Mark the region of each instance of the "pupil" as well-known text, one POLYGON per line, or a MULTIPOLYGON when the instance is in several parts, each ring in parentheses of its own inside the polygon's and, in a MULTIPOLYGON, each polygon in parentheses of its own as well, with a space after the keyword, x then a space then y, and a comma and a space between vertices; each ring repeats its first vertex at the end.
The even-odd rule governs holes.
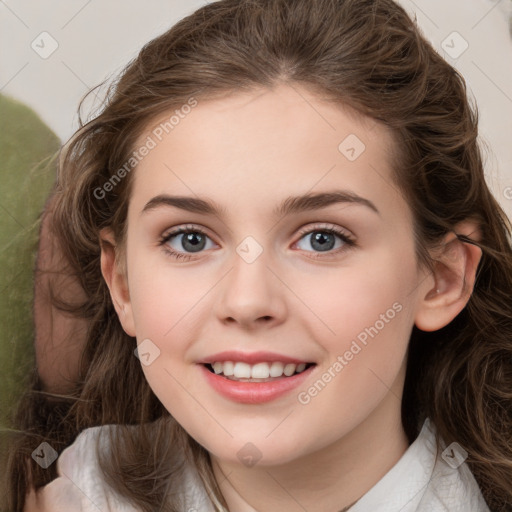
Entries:
POLYGON ((334 236, 331 234, 327 234, 323 232, 317 232, 312 235, 312 247, 321 251, 331 250, 334 246, 334 236), (316 246, 315 244, 320 244, 316 246))
POLYGON ((204 246, 205 241, 201 234, 195 233, 188 233, 184 238, 182 244, 185 250, 191 250, 191 252, 196 252, 202 250, 204 246), (191 246, 187 248, 187 244, 191 244, 191 246))

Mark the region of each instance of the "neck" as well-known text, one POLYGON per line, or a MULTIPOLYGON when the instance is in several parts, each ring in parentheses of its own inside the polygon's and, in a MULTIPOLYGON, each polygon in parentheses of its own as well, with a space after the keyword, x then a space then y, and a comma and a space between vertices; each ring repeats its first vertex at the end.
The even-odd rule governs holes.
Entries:
POLYGON ((214 474, 230 511, 243 512, 257 512, 263 510, 267 512, 315 510, 330 510, 342 512, 348 509, 386 474, 398 461, 410 445, 401 423, 400 401, 391 389, 378 407, 362 422, 337 441, 321 450, 282 465, 245 467, 239 464, 223 461, 211 456, 214 474))

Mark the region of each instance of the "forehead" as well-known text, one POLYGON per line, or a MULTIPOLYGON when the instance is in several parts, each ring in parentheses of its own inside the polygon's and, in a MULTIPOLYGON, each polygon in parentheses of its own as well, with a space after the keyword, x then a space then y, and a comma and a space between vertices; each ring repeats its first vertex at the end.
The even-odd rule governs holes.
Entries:
POLYGON ((261 211, 266 203, 272 209, 285 196, 342 188, 380 203, 393 202, 399 194, 391 179, 394 142, 392 133, 386 126, 360 114, 345 106, 326 101, 319 96, 301 87, 282 85, 271 90, 258 89, 251 92, 235 93, 216 99, 202 100, 197 98, 193 107, 175 108, 152 121, 139 139, 139 145, 151 139, 151 148, 138 164, 134 173, 133 199, 139 209, 143 208, 142 202, 162 193, 207 197, 228 208, 238 206, 247 210, 261 211))

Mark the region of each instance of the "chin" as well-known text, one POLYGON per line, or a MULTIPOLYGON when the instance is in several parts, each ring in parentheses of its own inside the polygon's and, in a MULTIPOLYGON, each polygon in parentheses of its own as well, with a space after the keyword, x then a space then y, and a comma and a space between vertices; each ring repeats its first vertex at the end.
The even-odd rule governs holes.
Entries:
POLYGON ((290 463, 296 459, 304 455, 303 450, 298 451, 298 446, 301 442, 289 442, 283 445, 284 439, 280 438, 276 438, 272 442, 268 440, 258 440, 256 435, 251 442, 251 436, 248 434, 245 442, 235 438, 226 443, 219 443, 217 438, 212 444, 207 441, 201 444, 217 459, 230 465, 242 465, 248 467, 258 466, 259 467, 274 467, 290 463))

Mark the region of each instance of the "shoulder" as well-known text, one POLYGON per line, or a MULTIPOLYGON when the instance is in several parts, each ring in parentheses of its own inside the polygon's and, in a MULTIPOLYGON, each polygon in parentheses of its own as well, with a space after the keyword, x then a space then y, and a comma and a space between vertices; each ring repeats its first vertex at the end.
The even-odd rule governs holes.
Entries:
MULTIPOLYGON (((137 429, 133 426, 122 425, 106 425, 86 429, 80 433, 73 443, 62 452, 56 462, 58 477, 47 485, 27 497, 27 504, 23 512, 99 512, 141 512, 113 490, 105 480, 98 461, 98 451, 109 447, 110 435, 114 435, 126 429, 137 429)), ((179 455, 185 462, 181 476, 179 493, 186 510, 195 510, 199 512, 213 512, 214 510, 210 500, 194 465, 186 460, 180 450, 179 455)))
POLYGON ((104 479, 97 459, 97 448, 107 443, 108 437, 104 435, 116 427, 112 425, 88 428, 82 431, 73 443, 63 451, 57 460, 57 478, 39 490, 30 499, 29 506, 25 508, 25 512, 36 510, 40 512, 95 512, 99 510, 107 512, 137 512, 137 510, 114 492, 104 479))
POLYGON ((477 483, 468 467, 458 453, 452 453, 452 445, 448 446, 440 439, 442 451, 438 453, 436 439, 436 428, 427 417, 417 438, 409 447, 400 459, 380 481, 376 484, 351 508, 349 512, 362 512, 370 509, 376 512, 393 512, 397 510, 404 512, 466 512, 490 512, 483 498, 477 483))

